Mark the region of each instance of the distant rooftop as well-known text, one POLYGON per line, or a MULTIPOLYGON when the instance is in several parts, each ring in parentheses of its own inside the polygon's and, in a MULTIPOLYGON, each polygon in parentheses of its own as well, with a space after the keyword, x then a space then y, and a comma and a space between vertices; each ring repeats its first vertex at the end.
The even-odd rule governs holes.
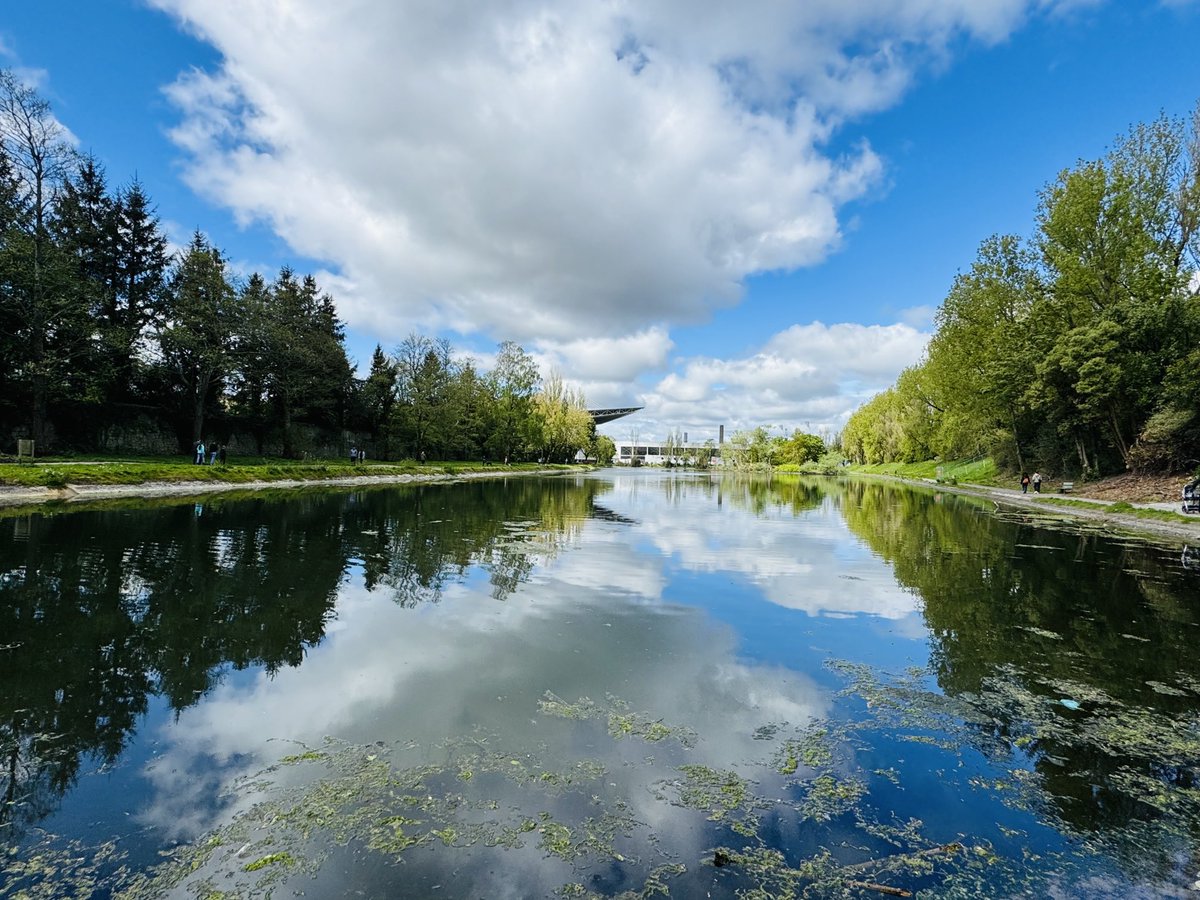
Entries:
POLYGON ((613 408, 588 410, 589 414, 593 417, 595 424, 600 425, 623 417, 639 410, 644 407, 629 407, 625 408, 613 408))

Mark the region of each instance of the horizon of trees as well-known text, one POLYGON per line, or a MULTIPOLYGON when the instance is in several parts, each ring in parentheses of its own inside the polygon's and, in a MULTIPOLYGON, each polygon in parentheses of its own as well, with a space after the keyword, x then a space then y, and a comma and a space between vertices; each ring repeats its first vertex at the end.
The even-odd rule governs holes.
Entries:
POLYGON ((909 462, 935 458, 994 457, 1001 466, 1027 472, 1036 468, 1088 477, 1128 470, 1188 470, 1200 465, 1200 105, 1188 121, 1166 117, 1134 126, 1106 155, 1065 170, 1040 192, 1033 236, 995 235, 984 240, 970 269, 958 275, 936 316, 934 335, 921 362, 903 372, 895 384, 855 411, 841 434, 842 451, 858 463, 909 462))
POLYGON ((289 457, 300 457, 315 430, 324 445, 357 444, 376 458, 567 460, 582 448, 591 458, 612 459, 612 441, 596 434, 583 397, 554 373, 543 384, 534 360, 516 343, 503 342, 493 371, 480 373, 469 360, 455 357, 446 341, 412 333, 391 354, 376 346, 367 378, 356 379, 334 300, 313 278, 284 267, 272 280, 256 272, 243 280, 234 276, 224 255, 197 229, 188 245, 173 255, 151 200, 137 180, 114 190, 96 159, 76 153, 46 101, 8 70, 0 70, 0 430, 7 453, 19 438, 32 438, 40 450, 96 450, 122 441, 136 447, 139 434, 166 435, 165 444, 187 454, 198 441, 251 444, 261 456, 268 445, 289 457))

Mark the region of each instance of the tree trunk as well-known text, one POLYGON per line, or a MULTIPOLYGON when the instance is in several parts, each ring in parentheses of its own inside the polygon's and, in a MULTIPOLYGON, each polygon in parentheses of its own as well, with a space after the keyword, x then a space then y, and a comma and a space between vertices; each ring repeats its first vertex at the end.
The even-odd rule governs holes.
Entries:
POLYGON ((1009 411, 1014 440, 1014 444, 1018 462, 1018 468, 1022 473, 1026 471, 1016 421, 1015 413, 1010 405, 1009 411))
POLYGON ((1075 439, 1077 453, 1079 457, 1083 472, 1086 476, 1090 468, 1087 453, 1083 443, 1077 436, 1075 439))
POLYGON ((1132 468, 1130 450, 1121 429, 1116 411, 1113 407, 1109 406, 1109 417, 1114 437, 1127 471, 1132 468))
POLYGON ((197 378, 195 390, 193 394, 192 437, 193 446, 197 442, 202 440, 205 415, 206 398, 211 379, 208 374, 197 378))
POLYGON ((283 454, 285 458, 291 459, 295 457, 292 432, 292 411, 289 399, 286 394, 281 398, 283 454))

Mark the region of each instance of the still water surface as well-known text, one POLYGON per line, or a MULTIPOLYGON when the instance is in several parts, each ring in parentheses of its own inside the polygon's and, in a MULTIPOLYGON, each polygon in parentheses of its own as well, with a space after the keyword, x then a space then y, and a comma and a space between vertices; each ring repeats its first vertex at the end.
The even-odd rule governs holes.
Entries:
POLYGON ((906 890, 930 897, 1186 897, 1200 875, 1200 573, 1187 552, 1001 515, 976 501, 879 482, 789 478, 742 480, 641 470, 560 477, 0 517, 0 896, 345 897, 880 897, 906 890))

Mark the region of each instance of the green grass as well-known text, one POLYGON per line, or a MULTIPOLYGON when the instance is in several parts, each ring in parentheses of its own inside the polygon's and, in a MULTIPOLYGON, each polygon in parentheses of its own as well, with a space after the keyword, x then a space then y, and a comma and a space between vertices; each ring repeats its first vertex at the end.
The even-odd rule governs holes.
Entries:
POLYGON ((857 473, 889 475, 895 477, 957 483, 993 486, 997 483, 997 467, 991 458, 980 459, 949 461, 938 461, 932 460, 913 463, 894 463, 871 465, 855 465, 848 468, 850 472, 857 473))
POLYGON ((546 468, 567 469, 574 467, 563 465, 550 466, 525 463, 505 466, 466 461, 418 463, 412 460, 393 462, 370 461, 360 466, 337 460, 317 460, 301 462, 277 459, 238 460, 236 464, 210 466, 196 465, 184 458, 74 458, 68 459, 45 458, 33 464, 0 465, 0 485, 59 488, 69 484, 106 485, 140 484, 150 482, 216 482, 236 484, 260 481, 316 481, 363 476, 434 475, 457 475, 474 472, 529 471, 546 468))
POLYGON ((1125 501, 1108 504, 1055 497, 1036 497, 1037 502, 1056 506, 1091 510, 1134 517, 1142 519, 1170 522, 1181 522, 1200 525, 1200 517, 1186 515, 1182 513, 1168 510, 1135 507, 1125 501))

